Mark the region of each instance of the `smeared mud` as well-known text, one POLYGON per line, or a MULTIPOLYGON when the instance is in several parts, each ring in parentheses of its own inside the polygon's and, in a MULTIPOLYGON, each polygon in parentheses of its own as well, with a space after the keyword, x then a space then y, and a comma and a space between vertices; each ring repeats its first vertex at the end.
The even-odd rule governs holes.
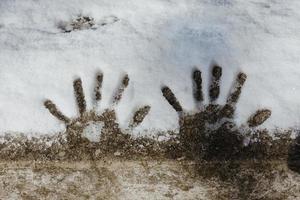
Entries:
POLYGON ((226 141, 223 145, 221 155, 232 155, 231 139, 221 134, 219 140, 214 137, 209 137, 198 145, 208 146, 208 151, 196 156, 187 151, 185 144, 181 143, 181 138, 174 134, 171 139, 164 141, 159 141, 152 138, 136 138, 122 133, 101 137, 100 142, 91 142, 86 138, 76 135, 67 136, 63 134, 49 137, 27 139, 26 137, 7 136, 3 138, 0 147, 0 156, 2 164, 1 172, 2 189, 0 197, 8 197, 13 194, 26 199, 63 197, 69 199, 74 198, 77 194, 83 199, 95 198, 106 199, 139 199, 141 195, 146 195, 145 199, 206 199, 297 199, 300 194, 299 186, 300 175, 288 169, 286 160, 288 155, 290 144, 294 142, 290 137, 290 132, 281 132, 272 137, 265 130, 253 134, 248 145, 241 147, 235 156, 225 158, 215 157, 216 153, 215 149, 221 149, 217 141, 226 141))
POLYGON ((201 71, 195 69, 192 74, 194 88, 193 89, 194 99, 197 105, 197 110, 191 113, 186 113, 169 87, 165 86, 161 89, 163 95, 178 114, 180 127, 179 134, 179 139, 184 152, 189 152, 187 156, 192 159, 219 160, 231 160, 238 159, 244 155, 244 144, 247 139, 251 140, 253 133, 253 128, 263 124, 271 115, 271 110, 265 109, 258 109, 253 115, 249 117, 247 124, 240 127, 233 120, 237 102, 242 91, 242 88, 247 78, 246 74, 240 72, 236 77, 236 79, 228 96, 226 103, 223 105, 216 104, 216 100, 218 99, 220 92, 220 84, 222 73, 222 68, 218 66, 213 66, 211 72, 211 82, 209 88, 209 104, 204 104, 203 101, 202 82, 201 71))
POLYGON ((288 157, 288 164, 289 168, 296 172, 298 172, 300 175, 300 135, 298 135, 291 145, 290 145, 288 157))
MULTIPOLYGON (((0 138, 0 174, 1 178, 0 183, 0 198, 9 199, 19 198, 28 199, 72 199, 76 198, 85 199, 262 199, 300 199, 300 175, 296 173, 299 165, 299 136, 294 141, 291 137, 292 130, 279 130, 271 132, 257 127, 265 122, 271 115, 271 111, 267 109, 259 109, 250 117, 245 125, 241 126, 236 125, 233 118, 237 103, 247 76, 239 72, 225 105, 221 105, 214 103, 219 96, 222 68, 218 66, 212 68, 211 85, 209 90, 210 104, 203 105, 202 80, 200 70, 195 70, 192 75, 194 86, 194 98, 199 108, 194 113, 186 113, 170 88, 165 85, 162 89, 162 94, 179 115, 179 133, 170 132, 160 134, 167 139, 162 141, 152 137, 133 137, 130 131, 145 119, 150 110, 150 106, 146 105, 136 110, 129 125, 127 130, 122 130, 119 126, 114 108, 121 99, 124 92, 129 83, 129 75, 124 75, 112 99, 112 106, 99 113, 94 110, 87 110, 81 78, 74 80, 73 85, 75 99, 78 107, 79 116, 75 118, 66 117, 51 100, 45 100, 44 105, 52 115, 65 124, 67 131, 50 136, 42 136, 38 138, 30 138, 20 135, 7 135, 0 138), (99 135, 91 139, 86 135, 99 135)), ((102 98, 101 92, 103 73, 97 73, 94 90, 94 103, 97 104, 102 98)))
MULTIPOLYGON (((130 200, 151 199, 209 199, 209 195, 208 191, 209 185, 198 180, 195 176, 173 161, 150 161, 144 160, 130 161, 106 159, 92 163, 86 162, 48 162, 40 163, 36 162, 32 163, 27 162, 9 163, 0 163, 0 175, 1 179, 0 184, 0 198, 7 199, 100 199, 109 200, 126 199, 130 200)), ((193 165, 186 163, 190 166, 193 165)))
POLYGON ((179 139, 175 137, 171 140, 162 142, 149 138, 133 138, 128 135, 124 136, 117 135, 111 136, 110 141, 104 140, 98 143, 92 143, 85 139, 73 138, 71 144, 61 135, 55 137, 45 137, 41 140, 37 139, 29 140, 24 137, 17 138, 12 137, 1 145, 0 184, 0 198, 47 199, 63 198, 68 199, 76 198, 87 199, 250 199, 295 199, 299 198, 300 175, 288 169, 286 159, 289 145, 292 141, 286 138, 266 139, 262 133, 260 142, 256 142, 244 148, 239 157, 230 160, 190 159, 189 151, 184 151, 179 139))

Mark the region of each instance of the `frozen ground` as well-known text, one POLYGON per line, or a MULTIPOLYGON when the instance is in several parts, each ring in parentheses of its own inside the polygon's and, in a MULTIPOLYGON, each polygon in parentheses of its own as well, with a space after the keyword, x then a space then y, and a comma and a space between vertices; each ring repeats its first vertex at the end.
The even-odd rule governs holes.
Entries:
POLYGON ((88 108, 92 108, 92 95, 95 73, 101 70, 104 74, 103 97, 100 109, 107 107, 123 73, 129 73, 130 83, 117 109, 118 118, 122 127, 126 127, 134 109, 145 104, 151 105, 151 111, 137 131, 152 130, 175 130, 178 126, 177 115, 161 95, 160 87, 165 84, 170 86, 184 107, 188 110, 195 109, 192 97, 191 71, 196 66, 202 70, 206 86, 209 79, 208 73, 211 63, 216 62, 224 68, 220 103, 224 103, 228 92, 236 73, 241 70, 247 74, 248 78, 238 105, 236 119, 240 125, 258 108, 267 107, 273 110, 271 119, 263 125, 271 129, 277 127, 286 128, 293 127, 297 128, 300 124, 300 26, 300 2, 296 0, 285 1, 279 0, 193 0, 179 1, 172 0, 132 1, 86 0, 54 0, 50 1, 34 0, 0 0, 0 132, 17 132, 42 134, 56 132, 64 129, 64 126, 43 107, 43 100, 50 97, 67 116, 77 115, 72 86, 73 79, 78 76, 82 78, 88 102, 88 108), (62 33, 61 24, 70 21, 80 14, 90 16, 95 19, 97 29, 93 29, 62 33))

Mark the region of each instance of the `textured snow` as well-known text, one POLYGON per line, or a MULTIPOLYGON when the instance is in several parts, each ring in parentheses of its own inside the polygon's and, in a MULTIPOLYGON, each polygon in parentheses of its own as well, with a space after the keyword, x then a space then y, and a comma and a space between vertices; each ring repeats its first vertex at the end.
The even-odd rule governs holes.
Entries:
POLYGON ((118 119, 122 127, 126 129, 135 109, 146 104, 151 105, 151 111, 142 124, 134 132, 149 130, 174 130, 178 127, 177 114, 165 100, 160 91, 162 85, 170 86, 185 109, 190 110, 195 109, 192 93, 191 70, 197 66, 204 74, 205 92, 208 85, 210 65, 215 62, 223 67, 222 89, 219 102, 224 103, 237 71, 244 71, 248 76, 236 113, 236 122, 241 125, 256 109, 265 107, 273 110, 272 117, 262 126, 269 128, 279 127, 284 128, 300 126, 300 11, 300 1, 296 0, 285 1, 279 0, 253 0, 249 1, 239 0, 154 0, 150 1, 124 0, 84 0, 53 0, 49 1, 39 0, 0 0, 0 133, 12 131, 16 132, 46 134, 64 130, 64 125, 51 115, 43 106, 43 100, 50 97, 67 116, 74 117, 78 115, 73 94, 72 83, 73 79, 78 76, 82 78, 89 110, 93 108, 92 97, 95 73, 101 70, 104 74, 103 91, 103 100, 98 109, 102 110, 110 105, 110 100, 124 72, 129 73, 130 83, 120 103, 116 108, 118 119), (82 30, 69 33, 62 33, 58 25, 70 21, 80 14, 93 17, 98 26, 96 30, 82 30), (106 26, 101 26, 103 21, 108 22, 106 26))
POLYGON ((104 125, 104 123, 102 122, 91 122, 83 129, 83 133, 82 133, 84 137, 86 137, 89 141, 94 142, 99 142, 100 140, 101 135, 102 133, 102 129, 104 125))

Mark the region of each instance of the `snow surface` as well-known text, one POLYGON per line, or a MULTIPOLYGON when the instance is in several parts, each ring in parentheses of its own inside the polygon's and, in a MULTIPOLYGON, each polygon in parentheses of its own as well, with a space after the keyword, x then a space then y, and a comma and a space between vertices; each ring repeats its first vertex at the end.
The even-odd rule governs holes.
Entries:
POLYGON ((100 141, 101 136, 102 132, 102 128, 104 127, 104 123, 102 122, 90 122, 83 130, 82 135, 88 139, 88 140, 92 142, 96 142, 100 141))
POLYGON ((160 89, 162 85, 170 86, 185 109, 192 111, 195 107, 192 96, 191 70, 196 66, 203 71, 206 89, 209 81, 209 67, 214 61, 222 66, 224 72, 219 102, 224 103, 237 71, 243 71, 249 76, 237 107, 236 120, 241 125, 256 109, 266 107, 272 109, 272 117, 262 126, 269 128, 282 127, 280 128, 300 127, 300 0, 280 0, 155 0, 149 1, 127 0, 84 0, 53 0, 49 1, 39 0, 0 0, 0 130, 2 134, 8 131, 43 134, 64 130, 64 125, 51 115, 43 106, 43 99, 51 98, 66 115, 73 117, 78 115, 73 94, 72 83, 73 79, 78 76, 82 78, 89 110, 93 107, 92 100, 95 73, 101 70, 104 74, 103 90, 103 100, 100 105, 100 109, 108 107, 112 96, 123 74, 129 73, 130 83, 120 103, 116 108, 118 119, 122 128, 126 128, 135 109, 146 104, 151 105, 151 111, 142 124, 136 128, 136 132, 147 130, 155 131, 174 130, 178 127, 177 114, 162 96, 160 89), (58 25, 70 21, 80 14, 93 17, 98 25, 107 19, 117 17, 118 21, 93 29, 62 33, 58 25))

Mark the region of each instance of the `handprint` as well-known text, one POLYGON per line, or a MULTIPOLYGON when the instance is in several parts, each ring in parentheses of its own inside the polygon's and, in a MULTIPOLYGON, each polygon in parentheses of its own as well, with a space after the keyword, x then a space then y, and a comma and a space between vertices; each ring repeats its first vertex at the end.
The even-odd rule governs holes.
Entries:
MULTIPOLYGON (((238 74, 234 85, 228 97, 225 105, 216 104, 220 91, 220 81, 222 74, 222 68, 218 66, 214 66, 212 70, 211 83, 209 89, 209 105, 203 105, 202 80, 201 71, 195 69, 192 75, 194 85, 193 90, 193 95, 199 109, 193 113, 186 113, 169 87, 165 86, 161 89, 164 96, 169 103, 177 112, 179 116, 179 124, 180 128, 179 133, 180 140, 183 146, 184 150, 194 157, 200 157, 207 159, 230 159, 237 154, 243 145, 243 138, 238 126, 234 123, 233 119, 237 103, 247 76, 243 73, 238 74)), ((266 121, 271 115, 271 111, 267 109, 262 109, 257 111, 248 119, 247 124, 248 127, 257 127, 266 121)))
MULTIPOLYGON (((80 149, 80 147, 88 149, 89 146, 100 141, 89 141, 87 138, 83 137, 83 133, 90 131, 94 134, 98 134, 102 138, 98 138, 110 149, 118 148, 121 146, 120 141, 124 141, 129 135, 123 134, 116 120, 116 115, 115 111, 113 107, 117 105, 120 100, 125 89, 129 83, 129 79, 128 75, 125 75, 122 80, 121 84, 113 98, 113 104, 112 108, 105 109, 103 113, 99 114, 94 110, 86 111, 86 104, 84 92, 82 86, 82 82, 80 78, 73 81, 74 92, 79 112, 79 116, 72 119, 63 114, 51 100, 46 100, 43 105, 49 110, 51 114, 61 121, 65 123, 66 127, 66 135, 68 144, 68 148, 73 150, 80 149)), ((139 125, 144 119, 150 110, 150 106, 144 106, 136 111, 129 125, 130 130, 131 129, 139 125)), ((99 72, 96 76, 96 82, 94 92, 94 101, 96 105, 102 98, 101 87, 102 89, 103 74, 99 72)))

